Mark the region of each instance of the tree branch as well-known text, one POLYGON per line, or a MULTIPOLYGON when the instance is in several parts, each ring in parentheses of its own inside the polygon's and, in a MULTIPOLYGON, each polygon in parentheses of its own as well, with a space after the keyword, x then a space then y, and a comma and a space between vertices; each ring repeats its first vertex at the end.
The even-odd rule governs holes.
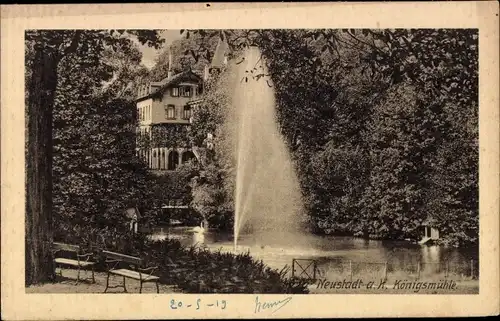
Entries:
POLYGON ((369 47, 371 47, 378 51, 383 53, 376 45, 374 46, 366 42, 359 39, 352 34, 348 31, 347 34, 357 41, 368 46, 369 47))
POLYGON ((66 56, 72 53, 76 52, 77 47, 82 34, 82 31, 80 30, 76 30, 75 35, 74 33, 73 38, 69 46, 66 47, 63 51, 63 56, 66 56))

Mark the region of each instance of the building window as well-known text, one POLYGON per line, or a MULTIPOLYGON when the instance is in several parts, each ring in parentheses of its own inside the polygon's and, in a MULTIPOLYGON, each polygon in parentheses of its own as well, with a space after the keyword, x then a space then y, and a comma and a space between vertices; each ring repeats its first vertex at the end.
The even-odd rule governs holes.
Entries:
POLYGON ((176 97, 180 96, 179 95, 179 89, 178 87, 175 87, 171 88, 171 96, 176 97))
POLYGON ((197 96, 202 95, 203 91, 203 90, 202 86, 198 86, 196 90, 196 94, 197 96))
POLYGON ((166 108, 166 118, 169 119, 175 119, 175 106, 173 105, 168 105, 166 108))
POLYGON ((189 86, 183 86, 185 87, 180 87, 180 95, 183 97, 191 97, 191 87, 189 86))
POLYGON ((185 105, 183 111, 183 119, 185 120, 189 120, 191 116, 191 107, 189 105, 185 105))

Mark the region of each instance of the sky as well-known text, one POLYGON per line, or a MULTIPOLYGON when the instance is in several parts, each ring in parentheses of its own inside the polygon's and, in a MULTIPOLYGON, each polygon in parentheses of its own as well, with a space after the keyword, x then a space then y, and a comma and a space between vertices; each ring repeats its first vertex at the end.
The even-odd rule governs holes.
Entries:
MULTIPOLYGON (((154 48, 146 45, 142 45, 138 43, 139 49, 143 53, 142 62, 143 64, 150 69, 154 66, 155 62, 155 58, 157 57, 158 53, 162 51, 162 49, 157 50, 154 48)), ((170 45, 172 42, 181 38, 180 30, 166 30, 162 32, 162 38, 166 40, 164 44, 164 48, 170 45)))

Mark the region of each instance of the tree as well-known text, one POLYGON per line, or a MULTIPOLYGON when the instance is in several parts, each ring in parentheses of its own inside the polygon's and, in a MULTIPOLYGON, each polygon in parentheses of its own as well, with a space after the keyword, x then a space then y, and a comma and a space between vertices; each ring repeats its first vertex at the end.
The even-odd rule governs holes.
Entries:
MULTIPOLYGON (((170 46, 159 53, 156 59, 156 62, 149 75, 150 80, 155 81, 160 81, 166 77, 170 67, 174 75, 187 69, 191 69, 198 74, 202 75, 204 71, 205 65, 211 62, 212 55, 217 43, 217 38, 212 38, 208 40, 200 34, 193 34, 189 37, 186 37, 173 41, 170 46), (196 55, 201 49, 205 50, 203 55, 196 55), (172 66, 169 66, 169 54, 172 58, 172 66)), ((205 30, 203 32, 213 32, 215 31, 205 30)))
MULTIPOLYGON (((259 46, 267 64, 276 98, 276 105, 280 130, 288 144, 297 167, 302 189, 313 227, 320 231, 334 231, 379 238, 418 238, 421 224, 430 218, 435 221, 446 241, 456 245, 477 240, 477 104, 478 82, 477 30, 431 29, 398 29, 274 30, 223 30, 215 31, 183 30, 185 37, 205 39, 189 50, 194 59, 203 59, 211 54, 213 40, 226 39, 232 51, 233 64, 241 63, 240 51, 252 45, 259 46), (458 147, 468 153, 451 156, 458 147)), ((218 133, 215 137, 226 137, 232 135, 219 122, 226 111, 221 103, 212 103, 208 95, 206 103, 194 113, 195 140, 201 144, 207 132, 218 133)), ((232 163, 216 148, 219 170, 232 163)), ((207 196, 213 191, 208 189, 204 199, 216 199, 207 196)), ((227 170, 229 183, 233 171, 227 170)), ((252 75, 258 79, 265 75, 252 75)))
POLYGON ((430 118, 423 115, 429 106, 424 103, 424 97, 412 87, 403 84, 399 84, 390 89, 386 97, 375 108, 368 128, 366 141, 369 141, 371 170, 369 176, 369 185, 361 202, 361 215, 366 224, 361 228, 364 234, 374 238, 399 238, 416 237, 416 232, 425 218, 425 213, 422 213, 426 180, 424 176, 427 171, 423 160, 428 150, 434 143, 426 127, 430 118))
POLYGON ((118 228, 126 220, 123 216, 125 207, 130 206, 137 206, 143 215, 152 209, 152 199, 148 182, 149 176, 145 167, 135 155, 135 119, 133 103, 106 96, 79 101, 65 101, 65 107, 56 104, 58 125, 55 130, 54 163, 54 197, 55 229, 62 224, 70 223, 74 225, 93 227, 102 229, 106 226, 114 226, 118 228), (63 127, 60 122, 61 109, 75 115, 74 119, 69 119, 63 127), (78 116, 78 109, 83 110, 83 114, 78 116))
POLYGON ((132 101, 136 98, 138 86, 146 80, 149 76, 148 69, 141 63, 142 55, 138 48, 132 47, 127 44, 127 46, 107 47, 103 54, 102 64, 109 67, 113 70, 113 78, 102 86, 103 91, 112 92, 115 98, 119 98, 132 101))
MULTIPOLYGON (((53 267, 50 252, 52 236, 52 118, 55 94, 58 82, 58 66, 63 59, 70 56, 79 57, 82 65, 88 67, 98 65, 104 50, 107 46, 114 47, 130 43, 130 38, 124 36, 125 30, 96 31, 92 30, 31 30, 26 32, 26 45, 31 49, 27 64, 31 69, 27 74, 27 111, 28 143, 26 156, 27 168, 27 179, 26 186, 27 194, 25 219, 26 223, 26 270, 25 281, 27 285, 38 283, 49 280, 53 274, 53 267)), ((137 36, 139 41, 146 44, 159 46, 161 41, 156 31, 129 30, 127 34, 137 36)))
POLYGON ((234 189, 227 188, 231 178, 226 176, 220 165, 216 163, 208 163, 202 170, 199 176, 195 177, 192 181, 192 206, 202 217, 208 221, 211 226, 226 230, 233 227, 234 221, 234 210, 233 197, 234 189))
POLYGON ((192 199, 192 205, 204 219, 208 220, 210 226, 226 229, 232 228, 234 221, 234 175, 235 163, 231 156, 232 138, 226 120, 231 115, 230 92, 235 79, 230 70, 223 70, 219 76, 212 78, 205 85, 204 99, 202 104, 195 109, 193 116, 193 121, 189 133, 191 142, 196 146, 207 148, 207 137, 210 135, 214 136, 212 142, 214 146, 209 148, 203 157, 199 175, 191 181, 192 199))
POLYGON ((370 174, 369 167, 369 162, 366 155, 366 151, 358 146, 346 145, 338 148, 335 143, 332 141, 325 145, 325 149, 315 154, 315 159, 311 161, 312 174, 311 175, 311 182, 307 182, 310 187, 310 193, 317 203, 318 208, 313 223, 316 228, 331 233, 349 234, 361 228, 364 223, 364 221, 360 214, 361 210, 359 203, 363 196, 367 183, 367 178, 370 174))
MULTIPOLYGON (((420 159, 417 168, 421 178, 419 186, 422 196, 422 204, 419 208, 421 219, 427 219, 440 229, 444 242, 454 245, 477 243, 478 237, 478 115, 478 35, 475 29, 458 30, 454 29, 426 29, 410 30, 396 29, 398 30, 367 31, 374 39, 370 57, 375 71, 392 84, 409 83, 423 96, 419 102, 423 103, 417 124, 419 132, 417 139, 420 159)), ((359 32, 355 35, 351 35, 352 39, 359 36, 359 32)))

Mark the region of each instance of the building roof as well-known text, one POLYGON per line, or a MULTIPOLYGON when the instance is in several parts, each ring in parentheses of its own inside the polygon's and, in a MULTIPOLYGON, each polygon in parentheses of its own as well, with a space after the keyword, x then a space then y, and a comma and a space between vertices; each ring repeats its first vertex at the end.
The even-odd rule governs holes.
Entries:
POLYGON ((185 80, 197 81, 201 81, 201 77, 195 73, 190 69, 189 69, 174 75, 170 78, 167 77, 160 81, 159 83, 163 86, 169 86, 185 80))
POLYGON ((170 78, 166 78, 159 82, 160 86, 158 89, 142 97, 138 97, 137 101, 147 99, 161 95, 169 88, 184 81, 202 82, 202 78, 196 74, 191 70, 187 70, 175 75, 170 78))

